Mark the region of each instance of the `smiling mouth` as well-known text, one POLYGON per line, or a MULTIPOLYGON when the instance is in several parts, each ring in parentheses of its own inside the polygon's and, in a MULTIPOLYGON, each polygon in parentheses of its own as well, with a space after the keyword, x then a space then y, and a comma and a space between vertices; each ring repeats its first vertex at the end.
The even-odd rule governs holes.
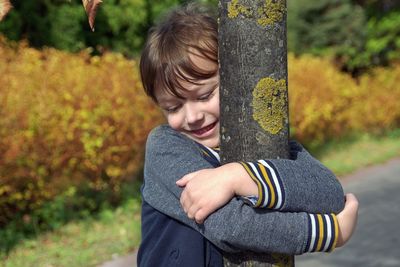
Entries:
POLYGON ((200 129, 190 131, 190 133, 191 133, 197 136, 201 136, 213 129, 216 126, 217 122, 217 121, 207 126, 200 129))

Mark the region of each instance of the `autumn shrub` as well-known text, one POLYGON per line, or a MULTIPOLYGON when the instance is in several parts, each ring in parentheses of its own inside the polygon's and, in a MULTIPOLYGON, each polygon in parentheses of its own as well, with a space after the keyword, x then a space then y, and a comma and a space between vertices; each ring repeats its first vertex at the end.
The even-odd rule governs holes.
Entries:
POLYGON ((319 58, 306 55, 296 58, 290 54, 289 59, 289 84, 290 122, 294 131, 294 135, 303 142, 308 143, 318 143, 340 135, 349 128, 351 123, 348 115, 348 111, 351 107, 354 95, 357 95, 357 86, 354 80, 347 74, 340 73, 328 58, 319 58))
POLYGON ((393 63, 393 67, 377 68, 368 73, 363 74, 358 80, 353 79, 350 75, 339 71, 330 58, 319 58, 308 55, 297 57, 289 54, 289 77, 290 121, 292 132, 295 137, 307 145, 317 146, 328 140, 362 132, 382 133, 388 130, 400 127, 400 89, 398 85, 400 81, 400 64, 393 63))
POLYGON ((368 74, 363 75, 360 79, 359 88, 359 93, 355 102, 354 105, 352 114, 355 128, 362 131, 368 131, 376 133, 381 133, 388 129, 393 129, 400 126, 400 86, 400 62, 392 64, 392 67, 381 68, 383 67, 376 68, 368 74))
MULTIPOLYGON (((18 217, 30 224, 32 212, 40 209, 50 201, 61 196, 79 198, 82 191, 94 195, 108 192, 108 201, 118 201, 121 185, 141 168, 144 144, 149 130, 162 120, 158 110, 143 93, 138 75, 136 61, 127 60, 118 54, 106 54, 101 57, 89 57, 89 51, 72 54, 50 49, 40 51, 30 48, 25 44, 9 43, 0 38, 0 195, 0 228, 18 217)), ((96 201, 84 199, 80 204, 88 206, 89 210, 96 208, 96 201)))
MULTIPOLYGON (((0 229, 0 250, 4 241, 8 247, 17 240, 21 225, 30 232, 48 228, 53 228, 80 212, 86 213, 98 210, 102 203, 118 203, 122 191, 127 190, 125 183, 142 167, 144 144, 149 130, 162 121, 162 116, 156 107, 142 92, 135 61, 125 59, 119 54, 107 53, 100 57, 89 57, 90 51, 71 54, 51 49, 35 50, 22 43, 11 43, 0 39, 0 229)), ((395 63, 389 68, 377 68, 355 80, 349 75, 339 71, 329 58, 319 58, 306 55, 298 57, 289 54, 289 76, 290 122, 294 136, 307 146, 318 145, 328 140, 345 136, 354 132, 371 131, 379 133, 389 129, 400 127, 400 65, 395 63)))

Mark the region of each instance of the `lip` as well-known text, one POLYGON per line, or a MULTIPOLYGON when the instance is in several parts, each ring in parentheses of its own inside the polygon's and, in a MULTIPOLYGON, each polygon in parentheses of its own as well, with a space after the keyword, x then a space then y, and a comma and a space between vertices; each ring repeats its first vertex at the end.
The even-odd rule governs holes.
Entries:
POLYGON ((199 129, 189 131, 190 134, 198 138, 203 138, 207 137, 212 134, 218 122, 219 121, 215 121, 215 122, 208 125, 199 129))

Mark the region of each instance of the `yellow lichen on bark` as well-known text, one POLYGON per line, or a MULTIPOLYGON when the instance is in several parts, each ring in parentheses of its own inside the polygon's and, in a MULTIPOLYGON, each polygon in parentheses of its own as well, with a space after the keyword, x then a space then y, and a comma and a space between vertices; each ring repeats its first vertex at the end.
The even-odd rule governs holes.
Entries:
POLYGON ((258 8, 258 16, 257 23, 262 26, 267 26, 274 23, 281 21, 284 17, 286 10, 285 0, 265 0, 263 7, 258 8))
POLYGON ((240 14, 247 18, 255 18, 258 24, 264 27, 274 23, 279 22, 283 19, 286 11, 286 7, 285 0, 265 0, 261 7, 257 8, 247 6, 243 4, 239 3, 239 0, 233 0, 228 3, 228 17, 232 19, 237 18, 240 14))
POLYGON ((234 0, 228 3, 228 17, 232 19, 233 18, 235 18, 241 14, 245 15, 247 17, 251 15, 251 12, 248 7, 245 7, 245 6, 238 3, 238 0, 234 0))
POLYGON ((252 102, 253 110, 253 119, 266 131, 272 134, 276 134, 281 131, 284 127, 284 123, 288 120, 287 115, 287 93, 286 80, 282 79, 280 80, 276 80, 269 78, 264 78, 259 81, 256 87, 253 91, 253 98, 252 102))

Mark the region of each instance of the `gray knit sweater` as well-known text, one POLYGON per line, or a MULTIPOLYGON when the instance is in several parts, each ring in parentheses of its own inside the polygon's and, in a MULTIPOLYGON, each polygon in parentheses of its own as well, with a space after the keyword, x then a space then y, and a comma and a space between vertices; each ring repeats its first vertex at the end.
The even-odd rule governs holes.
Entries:
POLYGON ((336 217, 333 213, 337 213, 343 209, 344 205, 343 189, 333 173, 316 160, 305 150, 301 148, 296 151, 295 159, 273 159, 269 160, 280 177, 285 195, 284 202, 279 210, 254 208, 246 204, 239 198, 234 198, 227 204, 209 216, 203 224, 198 224, 188 218, 180 204, 180 195, 183 190, 174 183, 188 173, 207 168, 212 168, 211 164, 205 159, 199 147, 194 141, 175 131, 165 124, 156 128, 150 133, 147 141, 144 174, 144 186, 142 192, 145 201, 157 210, 191 227, 200 233, 216 246, 227 252, 233 252, 250 250, 256 252, 275 252, 287 254, 300 254, 313 251, 327 251, 332 249, 338 232, 336 217))

